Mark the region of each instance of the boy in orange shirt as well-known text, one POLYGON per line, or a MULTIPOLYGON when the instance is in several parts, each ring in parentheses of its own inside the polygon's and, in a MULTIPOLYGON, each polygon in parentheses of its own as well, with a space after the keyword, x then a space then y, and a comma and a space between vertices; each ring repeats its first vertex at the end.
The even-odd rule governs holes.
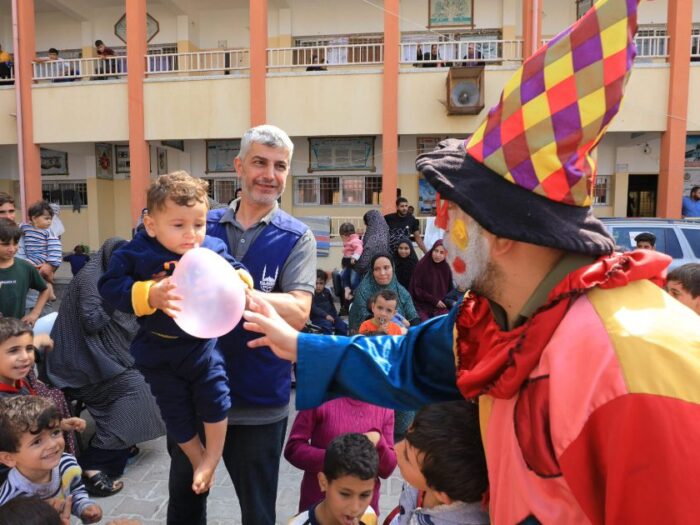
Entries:
POLYGON ((383 289, 374 294, 370 300, 370 308, 373 314, 373 318, 365 321, 360 325, 359 332, 361 334, 383 332, 389 335, 404 335, 404 330, 392 320, 397 311, 398 297, 394 291, 387 289, 383 289))

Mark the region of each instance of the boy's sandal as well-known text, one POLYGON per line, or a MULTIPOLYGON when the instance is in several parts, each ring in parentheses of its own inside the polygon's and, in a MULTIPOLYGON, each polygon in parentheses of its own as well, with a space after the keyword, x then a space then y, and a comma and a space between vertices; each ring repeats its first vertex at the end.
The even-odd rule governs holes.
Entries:
POLYGON ((115 494, 119 492, 123 489, 124 485, 121 480, 113 480, 103 472, 99 472, 90 477, 83 475, 83 481, 87 491, 91 496, 100 497, 107 497, 115 494))

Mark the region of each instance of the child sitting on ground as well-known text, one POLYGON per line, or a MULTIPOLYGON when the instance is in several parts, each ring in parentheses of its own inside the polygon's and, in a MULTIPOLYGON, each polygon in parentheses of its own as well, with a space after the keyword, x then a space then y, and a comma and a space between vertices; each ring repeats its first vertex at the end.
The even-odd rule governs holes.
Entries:
MULTIPOLYGON (((299 411, 293 424, 284 451, 285 458, 294 466, 304 471, 299 498, 299 512, 322 500, 322 494, 318 484, 318 474, 322 471, 325 451, 333 439, 346 432, 364 433, 375 446, 379 457, 378 477, 386 479, 393 473, 397 463, 393 437, 394 431, 394 416, 392 410, 345 397, 341 397, 324 403, 317 408, 299 411)), ((380 479, 376 479, 371 504, 375 511, 379 512, 380 479)))
POLYGON ((693 311, 700 316, 700 263, 688 263, 669 272, 667 276, 667 288, 670 295, 693 311))
POLYGON ((0 399, 0 461, 11 468, 7 479, 0 488, 0 505, 16 498, 36 496, 44 500, 51 500, 55 509, 62 502, 71 504, 72 514, 78 517, 85 523, 96 523, 102 519, 102 510, 94 501, 90 500, 81 479, 82 472, 74 456, 64 453, 64 442, 59 411, 51 401, 37 396, 18 396, 0 399))
MULTIPOLYGON (((62 243, 50 230, 54 215, 54 211, 47 201, 39 201, 30 207, 27 211, 29 222, 20 225, 24 238, 25 258, 39 269, 40 274, 49 284, 53 285, 55 272, 62 263, 62 243)), ((50 300, 54 300, 55 296, 51 285, 50 290, 50 300)))
POLYGON ((349 433, 338 436, 331 442, 325 452, 323 471, 318 474, 318 481, 321 491, 325 493, 325 499, 289 520, 288 525, 374 525, 378 522, 376 514, 370 505, 379 467, 379 458, 374 445, 364 434, 349 433))
POLYGON ((392 320, 397 311, 398 297, 394 291, 387 289, 382 289, 373 295, 370 300, 370 309, 374 317, 365 321, 360 325, 359 333, 364 334, 378 332, 383 332, 389 335, 403 335, 406 331, 392 320))
POLYGON ((81 245, 76 245, 72 254, 63 257, 63 261, 69 262, 71 268, 71 272, 74 277, 85 265, 91 258, 85 253, 85 248, 81 245))
POLYGON ((339 229, 339 234, 343 243, 343 256, 341 261, 341 265, 343 269, 341 276, 342 284, 344 288, 345 299, 349 302, 352 298, 352 293, 359 283, 359 275, 354 269, 355 264, 363 252, 363 244, 356 232, 353 223, 342 223, 339 229))
POLYGON ((430 523, 434 525, 489 525, 489 516, 483 509, 482 500, 488 485, 488 476, 480 432, 477 405, 462 400, 426 405, 418 412, 404 439, 396 445, 399 468, 405 481, 398 506, 390 525, 406 525, 414 523, 430 523))
POLYGON ((220 254, 237 269, 239 277, 252 289, 252 277, 228 254, 224 241, 205 235, 208 206, 207 195, 208 182, 181 171, 159 177, 148 189, 144 230, 137 232, 134 239, 113 253, 107 272, 99 279, 98 288, 103 298, 120 310, 137 315, 140 328, 130 347, 136 365, 148 382, 158 404, 169 435, 177 442, 194 468, 192 490, 199 494, 210 489, 216 467, 221 457, 227 428, 227 413, 231 406, 230 395, 223 357, 216 347, 216 339, 200 339, 183 332, 173 319, 179 309, 177 303, 181 299, 170 278, 164 274, 186 252, 199 245, 220 254), (206 449, 198 435, 198 421, 204 422, 206 449))
POLYGON ((311 322, 321 328, 322 333, 329 335, 347 335, 348 330, 348 326, 338 315, 331 292, 326 287, 328 276, 324 270, 317 269, 315 292, 312 299, 310 318, 311 322))

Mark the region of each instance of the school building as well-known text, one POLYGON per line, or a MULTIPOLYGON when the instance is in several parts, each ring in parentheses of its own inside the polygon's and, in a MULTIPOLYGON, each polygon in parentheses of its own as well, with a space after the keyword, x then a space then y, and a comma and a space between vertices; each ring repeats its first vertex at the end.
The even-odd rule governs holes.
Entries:
MULTIPOLYGON (((415 206, 417 216, 429 215, 435 198, 414 168, 416 153, 433 147, 442 137, 464 137, 474 131, 524 58, 575 20, 593 4, 587 0, 0 0, 0 44, 15 60, 0 63, 0 189, 12 193, 25 205, 43 197, 61 204, 65 249, 81 242, 96 250, 104 239, 114 235, 127 236, 145 202, 145 187, 156 174, 181 169, 210 180, 212 197, 226 204, 238 186, 232 163, 244 131, 252 125, 269 122, 289 132, 296 146, 282 208, 299 217, 328 217, 332 234, 342 220, 358 219, 372 206, 392 212, 397 188, 415 206), (94 43, 99 39, 115 53, 98 56, 94 43), (48 49, 59 49, 59 60, 49 60, 48 49)), ((598 149, 599 174, 595 187, 595 212, 601 216, 680 216, 681 195, 700 180, 700 97, 689 95, 700 91, 700 0, 643 0, 639 10, 638 55, 621 111, 598 149)))

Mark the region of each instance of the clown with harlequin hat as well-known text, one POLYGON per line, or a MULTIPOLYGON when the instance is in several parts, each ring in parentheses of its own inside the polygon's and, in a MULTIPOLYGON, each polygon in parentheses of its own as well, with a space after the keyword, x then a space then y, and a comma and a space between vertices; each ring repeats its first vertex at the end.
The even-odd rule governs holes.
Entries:
POLYGON ((528 59, 506 84, 499 102, 468 141, 448 140, 417 159, 417 167, 440 195, 437 223, 445 229, 445 244, 455 280, 470 291, 449 314, 428 320, 402 337, 347 339, 298 334, 283 324, 269 305, 254 301, 246 315, 249 327, 266 335, 252 344, 269 344, 279 356, 297 361, 297 409, 311 408, 332 397, 348 396, 399 409, 413 409, 430 403, 462 397, 479 404, 481 432, 488 466, 490 518, 494 524, 695 523, 700 513, 700 318, 654 284, 663 282, 670 257, 649 250, 616 254, 614 241, 590 209, 597 168, 592 154, 620 107, 635 54, 633 39, 637 25, 637 0, 599 0, 588 13, 528 59))

